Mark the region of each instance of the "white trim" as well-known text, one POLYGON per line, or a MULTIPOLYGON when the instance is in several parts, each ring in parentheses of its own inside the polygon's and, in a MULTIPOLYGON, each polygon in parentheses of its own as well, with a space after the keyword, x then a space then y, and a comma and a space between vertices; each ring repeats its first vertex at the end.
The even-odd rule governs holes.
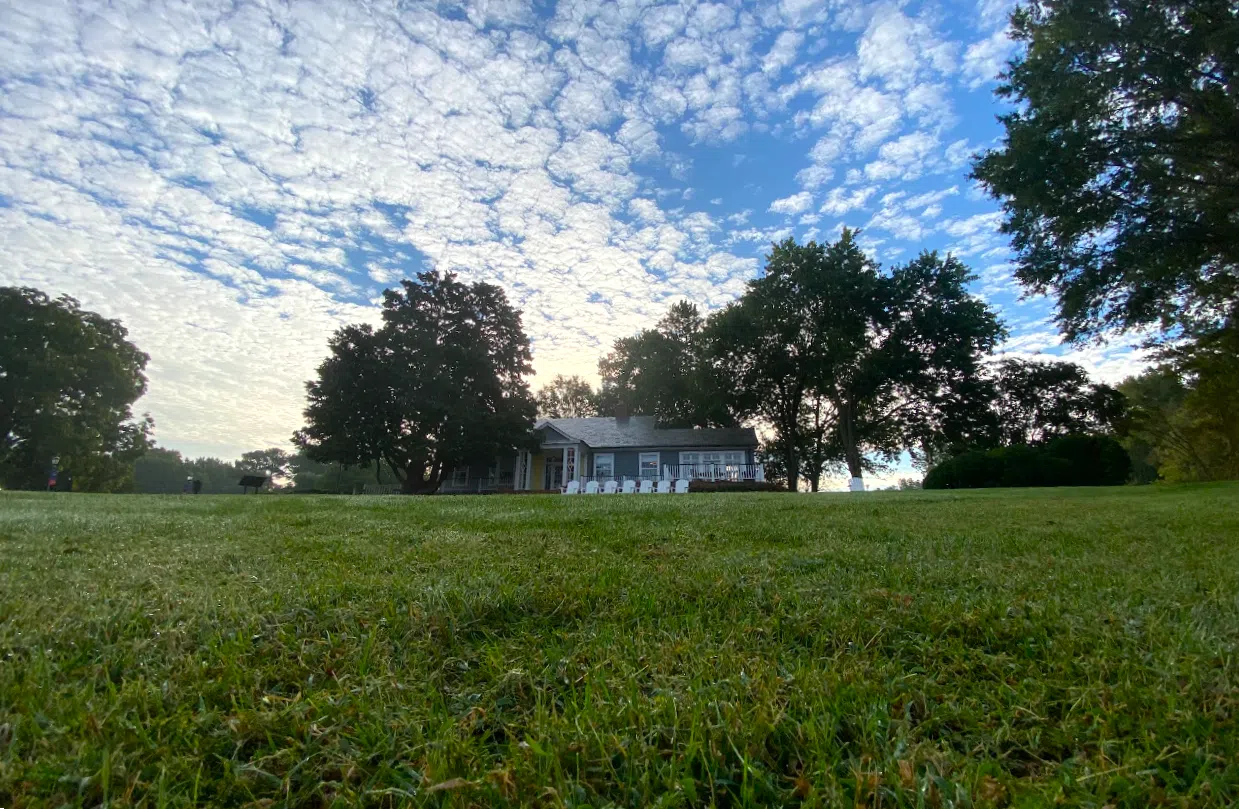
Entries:
POLYGON ((600 459, 608 459, 610 466, 610 472, 605 477, 615 477, 615 457, 614 453, 593 453, 593 475, 595 478, 604 477, 598 470, 598 463, 600 459))
POLYGON ((644 465, 648 459, 653 458, 654 469, 652 471, 653 477, 657 477, 660 473, 661 461, 661 453, 657 451, 651 452, 640 452, 638 463, 638 476, 641 478, 646 478, 644 465))

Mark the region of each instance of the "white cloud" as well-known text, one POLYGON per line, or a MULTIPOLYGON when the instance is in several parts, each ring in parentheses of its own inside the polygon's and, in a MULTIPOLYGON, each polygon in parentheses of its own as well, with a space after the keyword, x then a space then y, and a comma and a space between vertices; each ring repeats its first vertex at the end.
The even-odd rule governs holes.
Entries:
POLYGON ((822 213, 838 216, 853 210, 863 208, 867 201, 877 190, 876 185, 850 191, 840 188, 831 189, 820 209, 822 213))
POLYGON ((1006 30, 999 30, 987 37, 969 45, 965 53, 962 67, 964 75, 969 79, 969 86, 975 89, 991 82, 996 82, 999 74, 1005 70, 1007 61, 1014 55, 1017 49, 1017 44, 1009 38, 1006 30))
POLYGON ((784 198, 778 199, 770 204, 768 211, 786 215, 793 215, 801 213, 809 209, 812 205, 812 195, 808 192, 800 192, 784 198))
POLYGON ((796 53, 804 39, 804 35, 797 31, 784 31, 778 35, 762 62, 762 71, 769 74, 776 74, 789 66, 795 61, 796 53))

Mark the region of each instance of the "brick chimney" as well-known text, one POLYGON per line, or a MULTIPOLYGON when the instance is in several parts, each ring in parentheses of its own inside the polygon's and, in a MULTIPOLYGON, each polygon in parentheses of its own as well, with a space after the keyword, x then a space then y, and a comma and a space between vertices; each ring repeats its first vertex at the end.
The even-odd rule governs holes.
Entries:
POLYGON ((629 421, 629 414, 626 404, 621 402, 616 405, 614 411, 614 415, 617 425, 627 425, 629 421))

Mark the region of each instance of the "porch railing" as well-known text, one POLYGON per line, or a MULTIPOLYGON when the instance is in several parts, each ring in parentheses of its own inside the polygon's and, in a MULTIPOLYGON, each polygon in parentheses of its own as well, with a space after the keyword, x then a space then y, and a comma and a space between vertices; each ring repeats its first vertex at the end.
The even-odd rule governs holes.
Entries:
POLYGON ((513 474, 472 478, 463 481, 450 477, 444 479, 441 483, 439 491, 446 493, 482 493, 514 488, 515 480, 513 474))
POLYGON ((639 482, 643 480, 657 481, 662 480, 672 481, 681 479, 719 481, 750 481, 765 482, 764 466, 760 464, 732 464, 726 465, 704 464, 692 464, 688 465, 664 465, 658 470, 644 470, 639 476, 625 475, 604 476, 578 475, 575 479, 580 481, 582 487, 591 480, 603 484, 612 480, 620 484, 628 480, 639 482))

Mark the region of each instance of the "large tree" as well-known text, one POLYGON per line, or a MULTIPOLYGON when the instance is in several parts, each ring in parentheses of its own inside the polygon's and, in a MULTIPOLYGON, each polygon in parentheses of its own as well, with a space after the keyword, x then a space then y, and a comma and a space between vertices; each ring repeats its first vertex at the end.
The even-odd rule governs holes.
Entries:
POLYGON ((991 405, 997 429, 995 445, 1037 444, 1055 437, 1072 434, 1104 434, 1113 432, 1126 414, 1124 396, 1113 387, 1092 381, 1085 369, 1074 363, 1058 361, 1034 361, 1009 358, 997 363, 993 376, 994 398, 991 405))
POLYGON ((957 259, 928 253, 884 273, 860 248, 852 231, 845 230, 836 243, 799 245, 790 239, 773 247, 763 276, 750 282, 744 296, 711 318, 708 340, 716 372, 729 375, 728 399, 736 412, 770 425, 777 439, 773 442, 793 489, 803 474, 814 489, 823 471, 842 463, 855 478, 923 439, 931 424, 946 423, 945 407, 974 407, 959 394, 980 375, 981 361, 1003 332, 992 312, 965 289, 972 276, 957 259))
POLYGON ((272 479, 272 484, 277 485, 291 476, 290 464, 293 458, 287 452, 277 447, 244 452, 237 464, 238 470, 245 474, 262 475, 272 479))
POLYGON ((1057 295, 1059 324, 1070 339, 1153 326, 1171 337, 1210 331, 1235 318, 1239 301, 1239 87, 1239 19, 1232 0, 1035 0, 1014 12, 1011 35, 1026 47, 1011 64, 998 94, 1017 106, 1001 118, 1006 131, 1002 145, 979 156, 972 173, 1005 205, 1004 226, 1018 252, 1017 278, 1034 291, 1057 295))
POLYGON ((128 340, 122 323, 82 309, 77 301, 67 296, 53 299, 37 289, 0 287, 0 480, 6 488, 43 487, 55 458, 63 474, 73 476, 75 488, 93 491, 118 491, 132 486, 132 462, 149 447, 150 418, 134 420, 130 407, 147 389, 143 372, 149 357, 128 340))
POLYGON ((455 466, 491 460, 529 444, 536 407, 525 379, 532 371, 529 340, 523 332, 519 311, 512 307, 500 287, 483 283, 464 284, 451 273, 425 272, 384 294, 381 328, 350 326, 340 329, 330 342, 330 355, 320 366, 317 380, 308 383, 307 426, 293 438, 311 460, 361 466, 391 469, 407 493, 436 491, 444 473, 455 466))
POLYGON ((546 418, 579 418, 599 415, 599 394, 588 382, 578 376, 565 377, 557 374, 552 381, 539 389, 535 397, 539 416, 546 418))
POLYGON ((621 404, 634 414, 655 416, 662 427, 734 427, 738 422, 727 407, 719 379, 707 359, 705 343, 705 322, 695 304, 683 301, 674 304, 655 327, 616 341, 611 352, 599 362, 599 373, 602 379, 601 406, 604 411, 613 410, 621 404))

